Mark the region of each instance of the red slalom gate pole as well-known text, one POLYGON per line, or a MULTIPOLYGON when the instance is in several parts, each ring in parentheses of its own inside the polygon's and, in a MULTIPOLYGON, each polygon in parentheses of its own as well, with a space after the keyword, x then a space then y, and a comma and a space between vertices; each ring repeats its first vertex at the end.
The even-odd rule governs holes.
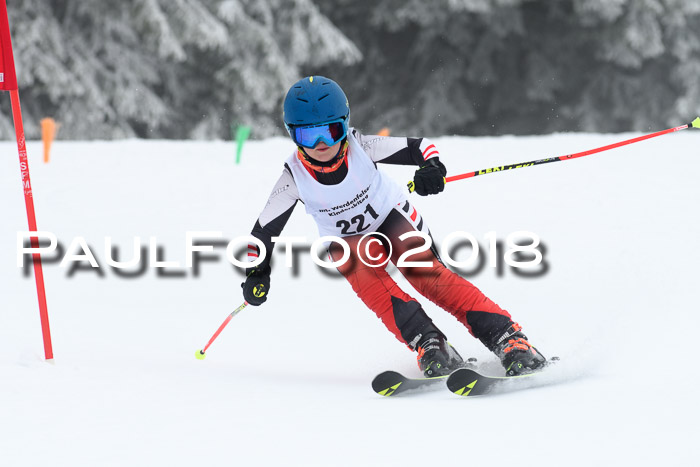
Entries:
POLYGON ((196 351, 195 355, 197 359, 202 360, 205 358, 207 350, 231 320, 234 316, 244 309, 248 305, 248 301, 244 301, 244 303, 237 308, 232 312, 227 317, 214 334, 210 339, 204 348, 196 351))
POLYGON ((534 166, 554 162, 569 160, 586 156, 598 153, 642 141, 667 134, 687 129, 692 127, 696 128, 700 128, 700 116, 691 123, 677 127, 664 130, 619 142, 597 148, 568 155, 531 161, 499 166, 467 173, 446 177, 446 183, 473 177, 490 173, 494 173, 502 171, 534 166))
MULTIPOLYGON (((29 230, 31 232, 36 232, 37 228, 32 189, 29 172, 25 138, 13 56, 6 4, 5 0, 0 0, 0 90, 5 90, 10 92, 12 110, 19 155, 19 159, 29 230)), ((46 360, 53 360, 53 354, 44 283, 40 254, 32 253, 39 307, 45 355, 46 360)), ((39 248, 38 238, 35 236, 30 238, 31 248, 39 248)))

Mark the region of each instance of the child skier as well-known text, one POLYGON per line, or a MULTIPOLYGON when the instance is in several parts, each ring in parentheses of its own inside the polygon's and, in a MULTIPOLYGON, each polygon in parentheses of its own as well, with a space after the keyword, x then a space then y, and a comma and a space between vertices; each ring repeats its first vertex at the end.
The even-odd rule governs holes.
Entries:
MULTIPOLYGON (((390 258, 394 265, 404 252, 423 245, 424 239, 416 236, 400 242, 399 237, 406 232, 419 231, 429 235, 428 226, 407 199, 407 193, 385 174, 377 169, 377 163, 415 165, 419 167, 414 176, 415 192, 422 196, 441 193, 444 188, 446 171, 435 145, 425 138, 409 138, 366 136, 349 127, 349 104, 343 91, 333 80, 320 76, 311 76, 298 81, 289 89, 284 102, 284 123, 297 149, 286 161, 283 171, 251 233, 265 245, 267 254, 262 263, 247 270, 247 278, 242 285, 244 298, 251 305, 258 306, 265 302, 270 289, 270 258, 273 247, 272 237, 280 235, 296 204, 300 199, 317 224, 321 235, 342 237, 350 247, 350 259, 337 268, 360 298, 381 320, 397 339, 417 353, 418 366, 426 377, 446 375, 465 363, 428 316, 417 301, 400 289, 383 267, 377 267, 379 257, 390 258), (364 248, 367 258, 359 257, 358 243, 366 233, 379 233, 364 248)), ((509 376, 535 370, 543 366, 546 360, 527 340, 519 325, 511 320, 511 316, 469 282, 446 268, 434 248, 412 255, 410 261, 426 261, 429 267, 397 267, 417 291, 453 315, 490 350, 497 355, 509 376)), ((330 243, 329 254, 333 261, 340 261, 344 252, 339 243, 330 243)), ((258 257, 259 249, 249 244, 249 257, 258 257)))

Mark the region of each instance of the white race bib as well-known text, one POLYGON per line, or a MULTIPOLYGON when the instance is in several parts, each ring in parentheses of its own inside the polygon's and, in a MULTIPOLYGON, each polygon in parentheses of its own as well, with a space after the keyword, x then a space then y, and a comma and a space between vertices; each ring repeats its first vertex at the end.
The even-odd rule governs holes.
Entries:
POLYGON ((374 163, 361 147, 351 132, 348 132, 349 147, 347 157, 348 173, 343 181, 336 185, 324 185, 315 180, 294 153, 286 162, 291 169, 301 200, 305 204, 306 212, 313 217, 318 227, 320 236, 347 236, 375 232, 394 207, 405 198, 398 185, 384 173, 377 169, 374 163))

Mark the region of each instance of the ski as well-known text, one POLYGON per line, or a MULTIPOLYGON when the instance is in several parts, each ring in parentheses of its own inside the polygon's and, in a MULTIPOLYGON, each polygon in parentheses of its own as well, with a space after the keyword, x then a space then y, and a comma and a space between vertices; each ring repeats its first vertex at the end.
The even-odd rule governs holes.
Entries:
POLYGON ((447 386, 450 391, 460 396, 472 397, 487 394, 497 389, 501 388, 510 387, 517 388, 522 380, 536 377, 541 373, 530 373, 511 377, 485 376, 472 369, 463 368, 456 370, 450 374, 447 380, 447 386))
MULTIPOLYGON (((504 389, 510 387, 517 389, 531 386, 522 382, 533 379, 543 371, 508 377, 504 376, 487 376, 475 371, 477 358, 469 358, 465 366, 455 370, 448 375, 426 378, 411 378, 395 371, 385 371, 377 375, 372 382, 372 388, 378 394, 386 397, 393 396, 407 392, 433 387, 437 387, 439 383, 446 382, 447 389, 456 394, 462 396, 475 396, 487 394, 497 389, 504 389)), ((553 357, 546 363, 545 368, 559 361, 559 357, 553 357)))
POLYGON ((448 379, 449 375, 429 378, 413 378, 407 377, 395 371, 384 371, 376 376, 372 382, 372 388, 377 394, 388 397, 397 395, 409 391, 413 391, 433 386, 448 379))

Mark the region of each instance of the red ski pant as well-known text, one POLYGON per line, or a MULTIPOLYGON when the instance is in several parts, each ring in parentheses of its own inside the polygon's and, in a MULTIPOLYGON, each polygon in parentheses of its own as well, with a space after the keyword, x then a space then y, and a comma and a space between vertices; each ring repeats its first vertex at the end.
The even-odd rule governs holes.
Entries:
MULTIPOLYGON (((349 282, 358 296, 381 320, 390 331, 402 342, 412 347, 410 340, 432 323, 415 300, 401 289, 384 268, 375 266, 389 259, 392 263, 397 264, 399 257, 408 250, 419 247, 425 243, 422 237, 414 237, 401 241, 398 237, 407 232, 418 230, 428 233, 420 216, 407 201, 396 207, 377 231, 387 236, 391 244, 391 254, 386 239, 381 243, 375 240, 368 243, 368 239, 381 237, 367 237, 360 243, 362 235, 343 237, 350 247, 350 259, 338 269, 349 282)), ((405 260, 427 262, 430 267, 398 267, 399 271, 419 293, 450 313, 466 326, 470 333, 488 344, 490 338, 512 322, 509 313, 498 306, 467 280, 447 269, 440 261, 434 247, 425 251, 411 255, 405 260)), ((334 262, 342 258, 343 251, 339 244, 332 243, 328 251, 334 262)))

